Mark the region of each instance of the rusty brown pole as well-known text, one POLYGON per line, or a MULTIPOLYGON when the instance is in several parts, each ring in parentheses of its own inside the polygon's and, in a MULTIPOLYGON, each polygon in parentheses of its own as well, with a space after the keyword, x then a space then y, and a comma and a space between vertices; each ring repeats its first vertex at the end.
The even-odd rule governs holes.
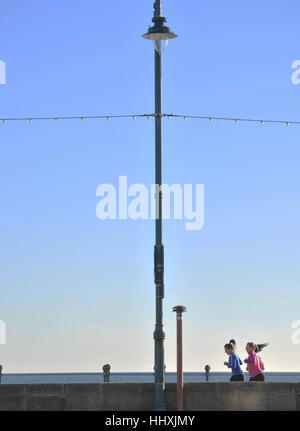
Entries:
POLYGON ((183 411, 183 349, 182 336, 183 332, 182 321, 182 313, 186 311, 186 307, 182 306, 173 307, 173 311, 177 313, 177 411, 183 411))

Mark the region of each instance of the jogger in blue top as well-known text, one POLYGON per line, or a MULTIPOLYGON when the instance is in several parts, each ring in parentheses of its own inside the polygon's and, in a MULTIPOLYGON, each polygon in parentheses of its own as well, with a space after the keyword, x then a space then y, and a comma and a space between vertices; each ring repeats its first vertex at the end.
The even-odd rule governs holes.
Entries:
POLYGON ((229 360, 228 362, 224 362, 224 365, 231 369, 232 371, 232 375, 230 381, 244 381, 244 375, 241 366, 243 363, 239 357, 235 352, 235 348, 236 344, 235 340, 230 340, 229 344, 225 344, 224 349, 226 354, 229 355, 229 360))

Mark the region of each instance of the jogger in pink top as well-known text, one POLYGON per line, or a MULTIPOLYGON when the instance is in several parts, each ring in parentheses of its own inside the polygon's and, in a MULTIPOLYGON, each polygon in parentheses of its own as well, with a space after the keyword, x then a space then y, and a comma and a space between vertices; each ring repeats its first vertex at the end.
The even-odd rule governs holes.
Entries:
POLYGON ((260 351, 265 347, 267 346, 267 343, 263 344, 256 344, 252 342, 248 342, 246 346, 246 350, 249 356, 243 361, 247 364, 250 377, 249 381, 265 381, 265 376, 263 372, 264 368, 264 365, 261 359, 257 354, 260 351))

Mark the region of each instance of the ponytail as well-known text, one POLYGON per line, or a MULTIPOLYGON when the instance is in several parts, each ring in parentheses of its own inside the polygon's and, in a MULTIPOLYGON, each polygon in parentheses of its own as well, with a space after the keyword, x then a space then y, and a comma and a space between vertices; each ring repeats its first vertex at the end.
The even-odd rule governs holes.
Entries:
POLYGON ((253 348, 254 352, 257 353, 258 353, 263 350, 264 347, 268 346, 268 343, 260 344, 256 344, 253 342, 248 342, 247 345, 251 348, 253 348))
POLYGON ((263 343, 265 344, 257 344, 255 349, 255 353, 257 353, 263 350, 263 347, 264 349, 267 345, 268 347, 268 343, 263 343))

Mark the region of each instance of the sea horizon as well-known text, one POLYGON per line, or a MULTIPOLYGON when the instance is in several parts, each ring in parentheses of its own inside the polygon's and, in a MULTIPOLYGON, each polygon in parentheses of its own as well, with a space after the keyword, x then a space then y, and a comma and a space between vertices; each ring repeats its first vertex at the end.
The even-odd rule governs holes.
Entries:
MULTIPOLYGON (((93 383, 103 383, 103 372, 88 372, 76 373, 68 372, 52 373, 2 373, 2 384, 36 384, 93 383)), ((154 382, 154 372, 112 372, 110 375, 110 383, 150 383, 154 382)), ((279 371, 277 372, 265 372, 266 381, 273 382, 300 382, 300 372, 285 372, 279 371)), ((205 372, 184 372, 184 383, 199 382, 206 382, 206 377, 205 372)), ((215 371, 210 373, 209 378, 209 382, 225 382, 230 380, 231 372, 215 371)), ((165 383, 176 383, 176 371, 166 372, 165 383)), ((249 379, 249 374, 245 371, 245 381, 249 379)))

